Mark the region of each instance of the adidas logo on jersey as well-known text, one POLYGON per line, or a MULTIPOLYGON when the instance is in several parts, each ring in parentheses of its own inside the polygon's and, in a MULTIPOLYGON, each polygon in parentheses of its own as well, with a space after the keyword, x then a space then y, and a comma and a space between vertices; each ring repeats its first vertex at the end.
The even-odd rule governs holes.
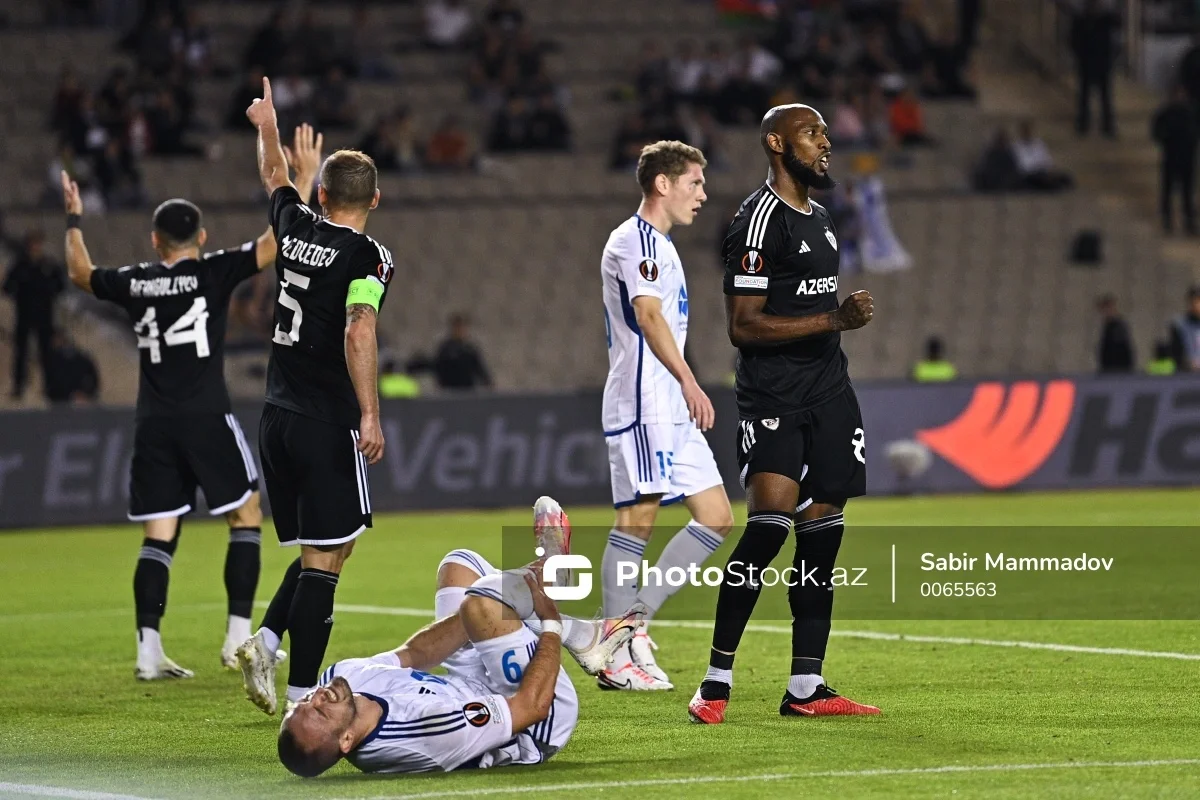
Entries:
POLYGON ((796 295, 807 295, 829 293, 837 293, 838 276, 833 276, 815 279, 800 280, 796 295))
POLYGON ((809 246, 806 241, 802 240, 801 245, 798 252, 802 254, 811 252, 811 248, 809 246))

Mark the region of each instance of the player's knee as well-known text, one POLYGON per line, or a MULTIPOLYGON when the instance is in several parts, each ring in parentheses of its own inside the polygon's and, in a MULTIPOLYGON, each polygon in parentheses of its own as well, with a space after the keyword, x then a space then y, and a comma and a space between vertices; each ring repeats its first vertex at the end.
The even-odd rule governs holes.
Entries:
POLYGON ((328 546, 301 545, 301 562, 303 567, 309 569, 318 569, 339 574, 345 562, 353 552, 355 541, 353 540, 340 545, 328 546))
POLYGON ((648 541, 657 516, 661 495, 653 495, 641 498, 636 503, 616 509, 616 518, 615 527, 623 533, 648 541))
POLYGON ((263 519, 260 500, 260 495, 257 491, 251 493, 250 497, 239 507, 229 512, 225 516, 228 525, 232 528, 250 528, 261 527, 263 519))
POLYGON ((468 588, 481 577, 476 571, 456 561, 445 560, 440 564, 437 574, 437 589, 456 587, 468 588))

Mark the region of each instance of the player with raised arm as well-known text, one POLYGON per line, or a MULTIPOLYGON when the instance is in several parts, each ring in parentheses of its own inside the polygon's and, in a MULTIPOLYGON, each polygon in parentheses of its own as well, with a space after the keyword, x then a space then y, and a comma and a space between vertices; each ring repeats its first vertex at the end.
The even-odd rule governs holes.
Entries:
POLYGON ((321 774, 344 757, 364 772, 405 773, 541 763, 564 747, 577 724, 579 710, 575 689, 560 661, 560 643, 590 675, 602 669, 640 626, 640 605, 617 620, 588 621, 562 617, 542 588, 539 574, 528 570, 498 571, 473 550, 452 550, 438 566, 434 621, 396 650, 370 658, 341 660, 322 673, 319 687, 300 701, 285 717, 278 738, 278 758, 293 773, 307 778, 321 774), (438 666, 446 669, 445 677, 427 673, 438 666))
MULTIPOLYGON (((689 314, 687 287, 681 260, 669 234, 674 227, 691 225, 705 199, 703 170, 707 163, 700 150, 677 141, 659 141, 642 149, 636 173, 643 194, 638 212, 612 231, 604 251, 601 267, 610 366, 603 397, 603 424, 607 443, 616 520, 603 555, 602 576, 604 615, 618 617, 636 600, 647 605, 651 617, 678 588, 665 582, 641 587, 628 575, 641 575, 641 559, 661 505, 684 501, 693 519, 668 542, 654 567, 661 571, 703 564, 734 525, 730 504, 709 445, 702 433, 714 424, 714 409, 683 357, 689 314)), ((674 688, 654 657, 655 646, 644 629, 597 680, 602 689, 667 690, 674 688)))
POLYGON ((315 686, 331 632, 335 592, 341 570, 358 536, 372 524, 367 464, 377 464, 384 452, 377 388, 376 318, 394 270, 390 251, 363 233, 369 213, 378 205, 377 170, 370 157, 358 151, 338 150, 321 165, 318 198, 324 214, 314 212, 288 178, 269 81, 263 80, 263 99, 255 99, 246 114, 257 129, 259 174, 270 196, 269 220, 279 246, 275 326, 259 440, 264 477, 280 545, 301 547, 300 557, 289 566, 257 632, 237 649, 248 697, 268 714, 275 713, 275 653, 285 631, 290 633, 292 650, 287 699, 295 701, 315 686))
MULTIPOLYGON (((261 515, 256 464, 231 406, 225 382, 223 351, 229 300, 238 283, 255 275, 276 259, 276 242, 271 230, 237 248, 201 255, 207 238, 198 207, 183 199, 167 200, 155 210, 150 240, 159 260, 111 270, 93 266, 80 226, 83 208, 78 187, 64 172, 61 177, 67 220, 65 250, 70 280, 84 291, 122 306, 130 314, 141 358, 128 517, 143 524, 144 536, 133 579, 138 637, 135 675, 138 679, 189 678, 194 674, 165 656, 158 628, 166 606, 170 569, 184 515, 192 511, 197 487, 202 489, 211 515, 224 515, 230 530, 224 573, 229 619, 220 661, 227 667, 236 667, 235 650, 249 634, 251 611, 260 571, 261 515)), ((320 162, 319 139, 307 125, 297 129, 291 161, 302 185, 310 188, 320 162)))
POLYGON ((866 491, 865 437, 862 419, 840 344, 840 332, 864 327, 873 317, 873 300, 866 291, 855 291, 838 305, 839 250, 835 227, 827 210, 810 198, 810 190, 834 187, 829 171, 830 142, 825 121, 815 109, 799 104, 773 107, 762 120, 759 139, 770 164, 766 183, 744 201, 729 228, 723 247, 727 320, 730 341, 737 349, 736 394, 740 418, 737 448, 741 478, 747 492, 748 518, 746 529, 730 557, 719 592, 709 668, 688 709, 694 722, 722 723, 732 686, 734 656, 762 586, 752 576, 768 566, 779 552, 795 521, 797 577, 788 594, 793 619, 791 674, 780 708, 783 716, 817 716, 879 713, 880 709, 848 700, 827 687, 822 675, 833 605, 833 570, 844 531, 842 511, 848 500, 866 491))

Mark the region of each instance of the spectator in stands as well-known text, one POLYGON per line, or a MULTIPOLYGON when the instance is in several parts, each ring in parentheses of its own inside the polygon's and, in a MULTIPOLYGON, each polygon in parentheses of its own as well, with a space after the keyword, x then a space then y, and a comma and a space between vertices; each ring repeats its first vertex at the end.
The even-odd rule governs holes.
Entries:
POLYGON ((433 373, 439 387, 450 390, 463 391, 492 386, 491 378, 478 347, 470 340, 469 333, 470 320, 465 314, 455 313, 449 319, 449 335, 438 347, 433 359, 417 355, 408 363, 406 371, 412 374, 428 371, 433 373))
POLYGON ((398 370, 397 362, 393 359, 388 359, 383 364, 379 374, 378 389, 381 399, 410 399, 420 396, 420 383, 409 375, 398 370))
POLYGON ((464 171, 476 167, 477 158, 469 136, 457 116, 451 114, 446 116, 430 138, 426 147, 425 162, 428 169, 442 171, 464 171))
POLYGON ((1172 321, 1170 332, 1170 341, 1171 355, 1174 360, 1178 372, 1200 371, 1200 285, 1195 285, 1189 289, 1187 296, 1187 310, 1172 321))
POLYGON ((1193 33, 1192 43, 1181 61, 1178 78, 1180 83, 1186 90, 1192 105, 1196 110, 1200 111, 1200 26, 1198 26, 1193 33))
POLYGON ((1036 133, 1032 119, 1025 119, 1020 122, 1018 136, 1012 145, 1014 158, 1020 173, 1023 187, 1035 191, 1057 191, 1073 186, 1073 180, 1069 173, 1056 168, 1047 145, 1036 133))
POLYGON ((524 23, 524 14, 517 5, 515 0, 494 0, 485 12, 485 20, 488 25, 502 33, 507 37, 513 36, 520 30, 524 23))
POLYGON ((99 93, 99 102, 96 109, 100 123, 115 135, 122 133, 128 124, 132 108, 132 86, 128 71, 122 67, 117 67, 109 75, 99 93))
POLYGON ((610 168, 619 171, 628 171, 635 167, 639 159, 642 148, 654 140, 646 131, 645 121, 640 112, 635 111, 625 116, 619 129, 610 159, 610 168))
POLYGON ((305 78, 317 78, 326 74, 329 65, 338 59, 333 44, 333 39, 328 30, 317 24, 313 10, 309 5, 302 12, 295 28, 286 39, 287 54, 286 59, 290 67, 305 78))
POLYGON ((1160 206, 1163 229, 1167 234, 1173 231, 1173 198, 1177 191, 1180 196, 1185 229, 1189 235, 1197 235, 1197 228, 1194 204, 1194 183, 1197 140, 1200 135, 1195 106, 1191 103, 1185 87, 1180 85, 1175 87, 1170 100, 1156 111, 1152 124, 1152 136, 1161 148, 1160 169, 1160 206))
POLYGON ((656 41, 651 39, 643 42, 642 48, 636 72, 634 84, 636 93, 639 98, 644 98, 650 95, 653 91, 661 89, 669 92, 671 81, 670 61, 665 57, 656 41))
POLYGON ((279 79, 272 78, 273 101, 277 111, 280 130, 291 130, 301 122, 313 119, 313 88, 311 82, 294 69, 290 69, 279 79))
POLYGON ((75 141, 72 133, 82 125, 82 108, 87 93, 81 85, 77 74, 71 66, 64 66, 60 74, 54 97, 51 115, 51 129, 75 141))
POLYGON ((571 148, 571 129, 566 117, 552 92, 543 92, 537 99, 529 124, 529 149, 544 151, 565 151, 571 148))
POLYGON ((735 71, 740 68, 744 73, 746 80, 759 87, 770 87, 779 75, 782 69, 782 63, 778 57, 751 36, 745 35, 739 39, 738 48, 733 57, 735 71))
POLYGON ((930 46, 928 52, 928 59, 921 75, 922 94, 932 98, 958 98, 975 100, 977 93, 964 74, 967 68, 966 53, 959 45, 956 39, 954 29, 947 23, 930 46))
POLYGON ((1115 296, 1111 294, 1105 294, 1098 299, 1096 306, 1102 320, 1102 327, 1097 351, 1098 371, 1102 373, 1128 373, 1134 370, 1134 348, 1129 326, 1119 313, 1115 296))
POLYGON ((145 110, 145 117, 150 129, 152 152, 158 155, 197 157, 204 154, 204 150, 185 141, 185 121, 175 96, 169 89, 163 88, 158 91, 149 107, 145 110))
POLYGON ((832 95, 832 88, 838 68, 836 52, 832 36, 826 32, 817 37, 813 50, 800 59, 795 70, 797 87, 801 97, 816 101, 829 100, 832 95))
POLYGON ((1172 355, 1171 343, 1167 340, 1160 340, 1155 343, 1153 359, 1146 364, 1146 373, 1155 376, 1165 376, 1174 374, 1176 370, 1176 363, 1172 355))
POLYGON ((488 150, 495 152, 511 152, 529 149, 531 144, 531 112, 528 99, 522 94, 513 92, 504 107, 494 116, 488 139, 488 150))
POLYGON ((380 171, 391 171, 410 172, 420 168, 419 145, 417 141, 411 114, 407 108, 400 107, 388 115, 380 117, 374 126, 358 144, 358 149, 371 156, 380 171))
POLYGON ((1113 138, 1116 134, 1112 105, 1112 72, 1116 55, 1116 38, 1120 23, 1115 14, 1102 6, 1101 0, 1084 0, 1083 9, 1073 19, 1070 34, 1070 43, 1076 62, 1076 75, 1078 90, 1077 133, 1082 136, 1088 133, 1091 123, 1091 97, 1093 93, 1099 93, 1101 120, 1101 128, 1105 136, 1113 138))
POLYGON ((910 87, 906 87, 890 103, 888 112, 890 133, 894 141, 903 146, 931 145, 936 144, 926 131, 920 102, 914 90, 910 87))
POLYGON ((854 148, 865 147, 871 144, 869 133, 861 113, 863 103, 861 95, 853 96, 845 86, 845 81, 839 76, 833 81, 834 93, 833 111, 829 119, 832 137, 841 147, 854 148))
POLYGON ((15 322, 13 334, 13 365, 11 397, 19 400, 23 395, 27 381, 30 338, 36 338, 44 378, 52 338, 54 309, 57 298, 65 289, 65 267, 48 256, 45 251, 45 235, 40 231, 33 231, 25 236, 24 250, 8 271, 0 290, 13 301, 15 309, 15 322))
POLYGON ((143 29, 138 38, 136 57, 139 68, 145 68, 153 74, 164 74, 174 63, 175 55, 172 43, 180 37, 181 31, 175 27, 171 14, 166 12, 161 12, 154 16, 152 24, 143 29))
POLYGON ((261 28, 257 30, 245 52, 243 63, 248 68, 257 68, 272 76, 278 73, 288 52, 288 43, 284 25, 284 11, 281 4, 273 10, 261 28))
POLYGON ((1013 154, 1010 138, 1005 128, 999 127, 995 132, 973 173, 973 185, 976 190, 982 192, 1003 192, 1016 190, 1022 186, 1021 174, 1013 154))
POLYGON ((920 383, 943 382, 955 380, 958 376, 956 366, 944 357, 944 348, 942 340, 936 336, 931 336, 926 340, 924 358, 914 364, 911 374, 913 380, 920 383))
POLYGON ((488 107, 497 107, 502 104, 507 88, 515 81, 516 65, 502 35, 494 29, 487 29, 468 69, 468 86, 473 100, 488 107))
POLYGON ((901 68, 908 73, 918 73, 924 68, 930 57, 931 43, 929 35, 921 18, 921 7, 915 0, 906 0, 901 7, 899 17, 891 31, 892 47, 896 60, 901 68))
POLYGON ((66 333, 60 329, 54 332, 45 366, 45 380, 44 393, 47 400, 55 404, 83 404, 94 403, 98 398, 100 386, 99 376, 94 360, 74 344, 66 333))
POLYGON ((696 42, 690 39, 684 39, 679 45, 676 55, 670 60, 669 67, 670 88, 673 94, 682 99, 691 99, 697 96, 701 89, 705 71, 705 62, 699 52, 696 42))
POLYGON ((396 75, 389 57, 389 47, 385 35, 386 26, 374 22, 370 16, 370 6, 365 2, 360 2, 355 6, 344 50, 348 67, 355 77, 361 80, 375 81, 388 80, 396 75))
POLYGON ((440 50, 457 50, 465 46, 473 28, 474 21, 465 0, 427 0, 424 10, 425 29, 424 42, 427 47, 440 50))
POLYGON ((329 67, 326 75, 313 92, 313 109, 318 126, 325 129, 343 129, 356 127, 358 117, 358 112, 354 102, 352 88, 342 67, 336 64, 329 67))
POLYGON ((863 51, 855 63, 855 70, 864 77, 874 83, 889 82, 894 82, 902 79, 902 70, 900 66, 887 51, 887 41, 885 33, 877 27, 870 31, 864 39, 863 51))
POLYGON ((97 187, 104 199, 106 209, 135 208, 144 204, 146 199, 142 184, 141 174, 129 149, 122 140, 114 138, 108 140, 103 150, 93 158, 97 187))

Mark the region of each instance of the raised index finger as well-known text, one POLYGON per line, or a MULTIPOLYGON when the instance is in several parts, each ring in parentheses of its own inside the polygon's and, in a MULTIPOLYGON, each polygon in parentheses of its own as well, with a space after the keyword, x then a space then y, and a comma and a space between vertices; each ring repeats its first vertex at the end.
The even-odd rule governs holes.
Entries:
POLYGON ((263 100, 267 102, 271 102, 272 98, 271 85, 268 77, 264 76, 263 81, 263 100))

